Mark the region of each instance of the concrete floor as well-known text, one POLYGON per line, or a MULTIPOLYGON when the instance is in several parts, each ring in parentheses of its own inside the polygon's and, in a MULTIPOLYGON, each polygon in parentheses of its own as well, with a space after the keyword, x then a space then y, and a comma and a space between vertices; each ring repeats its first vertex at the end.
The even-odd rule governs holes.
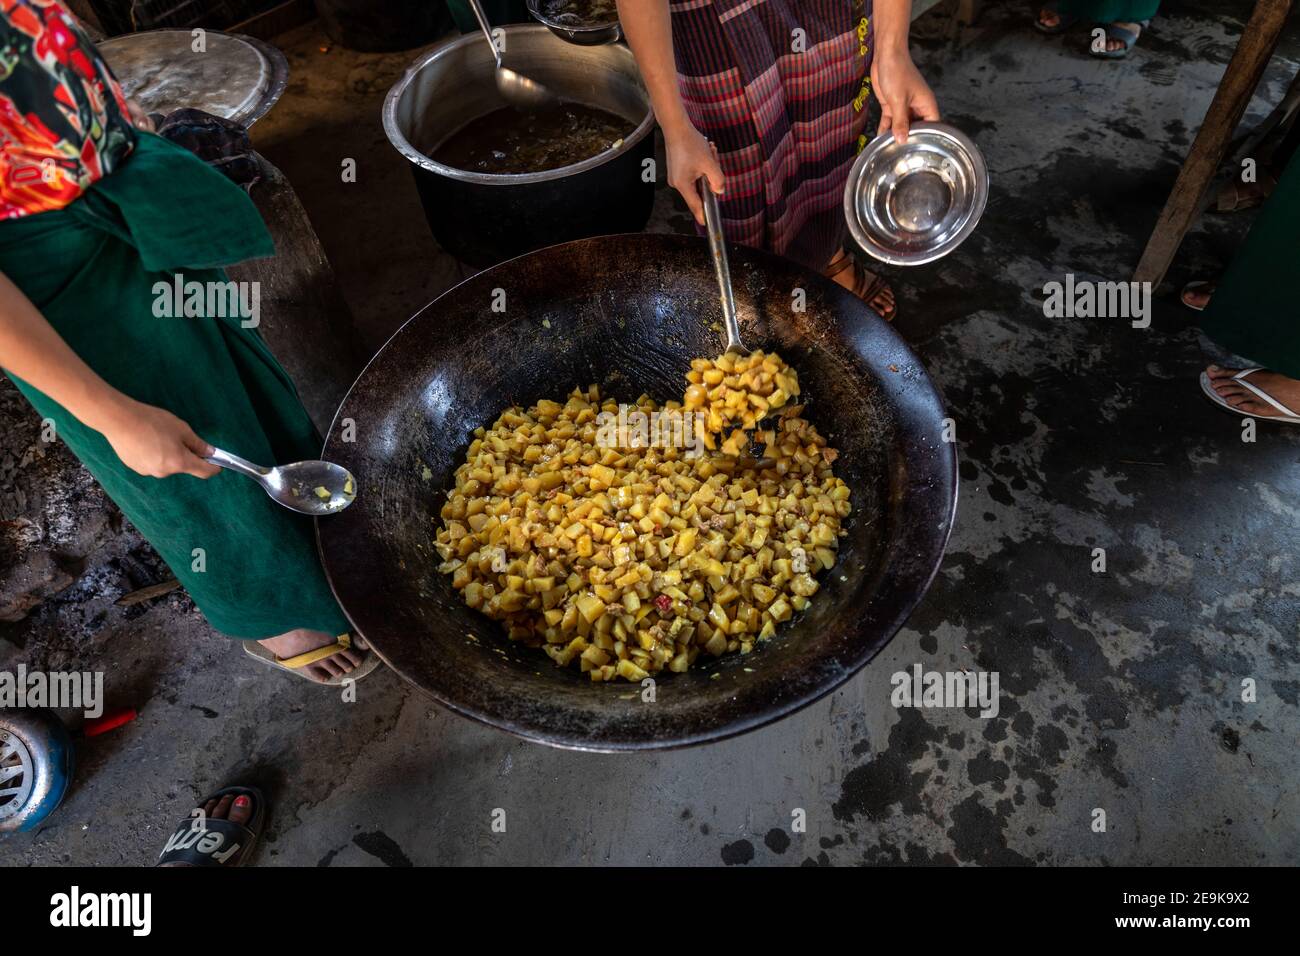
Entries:
MULTIPOLYGON (((196 797, 227 782, 257 780, 275 801, 261 864, 644 863, 785 865, 874 863, 1279 864, 1300 862, 1297 760, 1300 587, 1300 431, 1262 424, 1255 444, 1241 442, 1239 423, 1201 398, 1195 376, 1207 359, 1194 325, 1169 290, 1194 275, 1212 275, 1231 254, 1249 219, 1209 217, 1190 236, 1147 331, 1113 321, 1044 319, 1041 286, 1068 273, 1126 280, 1233 47, 1247 4, 1170 3, 1128 62, 1100 63, 1081 54, 1085 33, 1046 40, 1030 29, 1023 5, 990 5, 979 24, 950 36, 943 5, 916 24, 915 54, 950 120, 977 137, 991 168, 993 195, 980 229, 956 254, 936 265, 893 274, 902 302, 898 326, 936 375, 958 424, 962 476, 959 518, 942 570, 922 606, 882 655, 838 693, 778 725, 708 748, 639 757, 570 754, 519 741, 444 713, 385 671, 360 684, 357 703, 256 666, 208 628, 183 594, 126 613, 110 603, 124 588, 115 563, 48 603, 0 642, 0 661, 103 667, 111 706, 140 705, 141 717, 126 729, 83 745, 75 792, 39 832, 0 843, 0 863, 145 864, 196 797), (961 711, 893 709, 889 675, 913 666, 999 671, 1002 713, 987 721, 961 711), (1106 548, 1108 572, 1091 573, 1091 550, 1106 548), (1243 678, 1257 682, 1257 702, 1241 702, 1243 678), (790 833, 792 812, 806 811, 807 832, 790 833), (1106 810, 1106 832, 1092 830, 1095 808, 1106 810), (496 809, 506 810, 506 832, 490 826, 496 809)), ((286 97, 254 131, 255 142, 294 182, 335 265, 366 342, 373 347, 457 275, 429 238, 406 170, 387 146, 377 119, 382 94, 411 57, 321 52, 322 35, 312 26, 283 38, 294 71, 286 97), (358 183, 339 183, 340 160, 358 158, 358 183)), ((1300 64, 1300 37, 1293 25, 1251 108, 1255 119, 1277 100, 1300 64)), ((655 228, 685 225, 663 192, 655 228)))

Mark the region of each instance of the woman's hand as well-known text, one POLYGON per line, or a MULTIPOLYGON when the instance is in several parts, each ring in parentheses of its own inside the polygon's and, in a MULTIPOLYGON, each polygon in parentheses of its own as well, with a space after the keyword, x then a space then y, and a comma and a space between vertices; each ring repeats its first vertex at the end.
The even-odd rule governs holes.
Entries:
POLYGON ((704 136, 688 122, 683 122, 682 126, 671 132, 665 129, 668 183, 682 195, 696 220, 702 226, 705 222, 703 204, 698 191, 697 182, 701 176, 706 177, 715 194, 720 194, 724 191, 725 178, 718 161, 716 151, 704 136))
POLYGON ((897 49, 878 49, 873 59, 871 70, 872 87, 883 111, 876 135, 892 129, 895 140, 905 144, 911 119, 938 121, 940 114, 935 96, 913 63, 905 47, 897 49))
POLYGON ((25 295, 8 277, 0 273, 0 366, 56 401, 82 424, 102 434, 125 465, 142 475, 158 477, 184 473, 207 479, 220 469, 202 460, 213 450, 188 425, 167 411, 131 399, 107 383, 72 350, 25 295))
POLYGON ((139 129, 151 132, 157 132, 153 121, 139 102, 134 99, 128 99, 127 104, 131 119, 134 125, 139 129))
POLYGON ((185 473, 200 478, 208 478, 218 473, 220 468, 205 461, 204 457, 212 453, 213 447, 197 436, 185 422, 163 409, 124 398, 123 404, 100 429, 122 462, 141 475, 158 478, 185 473))

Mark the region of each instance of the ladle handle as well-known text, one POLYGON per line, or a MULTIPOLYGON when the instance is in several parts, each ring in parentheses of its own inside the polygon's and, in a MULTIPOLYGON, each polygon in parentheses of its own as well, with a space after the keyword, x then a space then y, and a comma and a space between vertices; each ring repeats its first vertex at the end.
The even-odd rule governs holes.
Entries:
POLYGON ((720 209, 715 195, 706 177, 700 177, 697 184, 703 203, 710 250, 717 276, 727 338, 727 351, 746 351, 741 341, 727 254, 721 223, 720 209))
POLYGON ((492 29, 479 0, 467 0, 477 20, 482 31, 487 39, 492 50, 498 69, 502 64, 502 56, 497 47, 496 42, 492 34, 492 29))
POLYGON ((257 480, 263 480, 270 470, 255 464, 222 449, 214 447, 213 453, 204 459, 208 462, 240 473, 257 480))

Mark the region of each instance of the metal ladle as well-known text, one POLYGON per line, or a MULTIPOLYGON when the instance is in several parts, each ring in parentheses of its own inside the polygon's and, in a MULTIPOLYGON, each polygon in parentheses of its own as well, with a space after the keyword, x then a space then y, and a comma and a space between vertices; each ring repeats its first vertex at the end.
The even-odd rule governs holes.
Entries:
POLYGON ((559 102, 558 97, 546 86, 505 66, 502 55, 492 34, 492 29, 478 0, 467 0, 493 52, 496 66, 495 74, 496 84, 501 95, 511 105, 530 112, 552 106, 559 102))
MULTIPOLYGON (((720 211, 716 196, 705 177, 698 179, 698 186, 703 202, 709 247, 718 282, 727 340, 725 353, 747 356, 751 353, 741 340, 733 289, 721 222, 720 211)), ((771 457, 754 455, 750 450, 736 459, 743 465, 759 469, 771 467, 775 462, 771 457)))
POLYGON ((346 468, 334 463, 317 460, 302 461, 281 466, 269 467, 260 466, 219 448, 214 448, 213 453, 204 459, 208 462, 249 477, 258 482, 273 500, 290 509, 307 515, 320 516, 336 513, 349 506, 355 498, 356 484, 354 477, 346 468))
POLYGON ((717 276, 727 339, 725 352, 745 356, 751 351, 742 344, 724 237, 721 225, 720 211, 716 196, 705 177, 698 179, 698 186, 703 202, 709 247, 717 276))

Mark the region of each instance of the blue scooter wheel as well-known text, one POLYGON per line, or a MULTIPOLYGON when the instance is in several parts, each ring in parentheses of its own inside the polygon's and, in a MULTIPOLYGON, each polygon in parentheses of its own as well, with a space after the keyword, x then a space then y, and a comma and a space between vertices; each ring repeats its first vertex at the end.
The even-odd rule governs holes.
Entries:
POLYGON ((55 713, 42 709, 7 710, 0 710, 0 833, 28 831, 36 827, 58 807, 70 786, 74 762, 74 748, 70 734, 55 713))

